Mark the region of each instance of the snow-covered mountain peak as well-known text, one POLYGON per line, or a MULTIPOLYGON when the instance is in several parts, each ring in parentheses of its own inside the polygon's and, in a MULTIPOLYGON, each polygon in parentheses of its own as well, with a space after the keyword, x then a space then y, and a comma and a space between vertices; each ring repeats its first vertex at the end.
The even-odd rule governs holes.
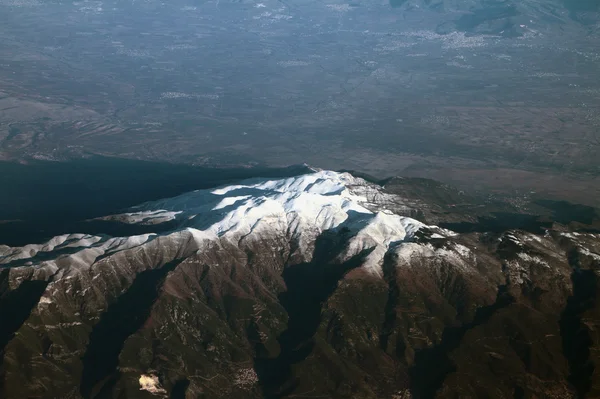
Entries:
POLYGON ((207 190, 199 190, 171 198, 146 203, 132 208, 131 212, 102 218, 106 220, 115 220, 131 224, 158 224, 173 220, 183 226, 197 228, 203 230, 209 229, 220 235, 233 229, 242 224, 253 224, 267 217, 293 216, 322 229, 334 228, 347 219, 348 212, 371 213, 364 205, 367 201, 365 197, 353 193, 349 187, 368 184, 364 180, 356 178, 347 173, 339 173, 328 171, 319 171, 311 174, 276 180, 252 179, 238 184, 207 190))
MULTIPOLYGON (((377 274, 384 256, 391 244, 411 239, 419 229, 426 228, 434 229, 444 234, 442 230, 407 217, 402 217, 382 208, 386 204, 378 204, 376 199, 381 197, 380 188, 348 173, 340 173, 329 171, 317 171, 309 174, 277 180, 253 179, 236 184, 207 190, 197 190, 174 197, 146 203, 132 208, 128 212, 100 219, 135 225, 158 225, 168 222, 172 232, 162 234, 161 246, 173 240, 173 246, 189 245, 189 239, 194 243, 185 253, 200 251, 209 242, 225 242, 238 246, 248 242, 267 239, 281 239, 294 244, 295 255, 306 261, 311 260, 316 238, 326 230, 345 228, 352 236, 342 257, 351 257, 367 249, 371 251, 365 263, 366 268, 377 274)), ((33 258, 41 252, 51 252, 56 249, 64 251, 67 244, 70 248, 93 249, 83 263, 90 265, 109 254, 119 253, 119 247, 126 248, 158 244, 147 237, 126 237, 118 241, 94 236, 72 235, 57 237, 45 244, 3 250, 0 254, 0 264, 33 258)), ((69 250, 65 256, 74 257, 73 250, 69 250)), ((77 264, 82 264, 80 255, 77 264)))
POLYGON ((411 235, 424 225, 413 219, 400 217, 384 209, 380 209, 372 202, 380 188, 350 174, 328 171, 318 171, 314 173, 277 180, 250 180, 237 184, 210 190, 199 190, 171 198, 143 204, 126 213, 105 218, 133 224, 158 224, 172 220, 181 227, 188 227, 213 233, 217 236, 237 239, 259 229, 270 230, 306 245, 323 231, 336 228, 343 224, 352 230, 359 231, 363 228, 378 234, 377 242, 390 241, 392 235, 396 240, 399 235, 391 232, 403 231, 399 236, 411 235))

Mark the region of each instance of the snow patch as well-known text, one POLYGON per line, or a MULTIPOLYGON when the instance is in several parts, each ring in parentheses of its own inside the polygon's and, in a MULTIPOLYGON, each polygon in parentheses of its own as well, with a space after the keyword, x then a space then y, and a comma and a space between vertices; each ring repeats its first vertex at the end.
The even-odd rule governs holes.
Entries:
POLYGON ((412 261, 418 258, 434 258, 441 263, 442 261, 467 273, 472 272, 470 264, 474 261, 474 256, 468 248, 460 244, 453 244, 449 247, 436 248, 430 243, 424 243, 406 242, 395 248, 395 254, 398 258, 400 266, 410 265, 412 261))
POLYGON ((44 326, 46 330, 60 329, 74 327, 79 326, 84 324, 80 322, 70 322, 68 323, 59 323, 55 325, 46 325, 44 326))
POLYGON ((161 395, 161 396, 166 394, 166 390, 161 387, 159 380, 157 376, 153 375, 142 374, 139 379, 140 390, 144 390, 149 392, 155 395, 161 395))
POLYGON ((46 296, 42 296, 40 299, 38 304, 48 304, 53 303, 52 299, 46 296))
POLYGON ((550 268, 550 266, 546 261, 541 258, 537 256, 532 256, 528 254, 522 252, 517 254, 517 255, 521 260, 541 265, 547 268, 550 268))
POLYGON ((593 258, 594 260, 599 261, 600 261, 600 255, 590 251, 588 249, 581 247, 580 246, 579 250, 582 254, 593 258))
POLYGON ((225 198, 214 207, 213 210, 218 210, 235 204, 236 202, 250 198, 250 194, 245 196, 231 197, 225 198))
POLYGON ((158 224, 174 220, 178 214, 183 213, 180 211, 175 212, 159 209, 157 210, 136 212, 132 212, 118 215, 114 215, 95 219, 95 220, 114 221, 119 222, 124 221, 130 224, 136 224, 149 225, 158 224))
POLYGON ((468 258, 470 255, 471 257, 471 250, 465 246, 460 244, 456 244, 455 243, 454 248, 457 253, 463 257, 468 258))

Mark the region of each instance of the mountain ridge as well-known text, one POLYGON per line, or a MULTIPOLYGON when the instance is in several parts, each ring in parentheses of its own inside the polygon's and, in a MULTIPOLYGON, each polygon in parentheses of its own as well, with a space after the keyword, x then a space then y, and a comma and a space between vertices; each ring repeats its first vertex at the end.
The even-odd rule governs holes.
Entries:
POLYGON ((404 216, 427 204, 425 195, 419 203, 401 195, 408 182, 400 180, 396 190, 392 179, 383 187, 346 173, 318 171, 284 179, 256 179, 141 204, 108 219, 158 229, 167 224, 167 231, 124 237, 84 234, 61 235, 48 242, 18 248, 0 247, 0 263, 3 267, 0 289, 0 313, 19 298, 26 299, 2 335, 1 390, 4 397, 63 397, 68 398, 167 397, 174 392, 183 397, 229 398, 291 397, 307 393, 336 398, 414 398, 476 396, 495 391, 494 397, 512 396, 517 392, 545 397, 574 397, 598 392, 595 363, 600 340, 595 328, 600 319, 600 304, 595 299, 599 285, 593 277, 600 271, 600 236, 551 226, 540 234, 514 229, 492 232, 457 233, 404 216), (585 346, 571 355, 569 351, 583 335, 585 346), (578 276, 583 270, 591 284, 582 284, 578 276))

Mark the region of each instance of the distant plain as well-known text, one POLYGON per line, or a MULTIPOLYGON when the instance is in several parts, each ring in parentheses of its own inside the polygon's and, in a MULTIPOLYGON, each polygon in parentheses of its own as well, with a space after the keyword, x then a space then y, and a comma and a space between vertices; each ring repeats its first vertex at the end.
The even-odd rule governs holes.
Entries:
POLYGON ((393 175, 429 177, 467 189, 520 198, 534 197, 560 199, 597 206, 600 198, 600 27, 598 2, 528 1, 521 2, 397 1, 318 2, 314 1, 118 1, 44 2, 36 0, 0 0, 0 160, 25 163, 38 160, 67 162, 96 155, 137 160, 224 168, 277 167, 305 163, 324 168, 357 170, 381 178, 393 175))

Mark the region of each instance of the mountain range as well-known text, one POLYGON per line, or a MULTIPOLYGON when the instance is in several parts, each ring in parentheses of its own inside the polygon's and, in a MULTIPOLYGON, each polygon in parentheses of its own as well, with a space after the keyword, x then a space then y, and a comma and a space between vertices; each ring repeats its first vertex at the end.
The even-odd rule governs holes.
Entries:
POLYGON ((430 181, 398 178, 377 182, 348 173, 312 169, 306 174, 284 178, 257 178, 141 204, 115 214, 92 219, 89 224, 127 227, 128 235, 74 232, 57 236, 44 243, 18 247, 0 246, 0 396, 13 398, 285 398, 302 397, 355 398, 577 398, 599 396, 600 305, 599 301, 600 233, 589 226, 544 218, 513 223, 509 213, 486 212, 498 205, 482 204, 461 209, 470 200, 466 194, 430 181))

